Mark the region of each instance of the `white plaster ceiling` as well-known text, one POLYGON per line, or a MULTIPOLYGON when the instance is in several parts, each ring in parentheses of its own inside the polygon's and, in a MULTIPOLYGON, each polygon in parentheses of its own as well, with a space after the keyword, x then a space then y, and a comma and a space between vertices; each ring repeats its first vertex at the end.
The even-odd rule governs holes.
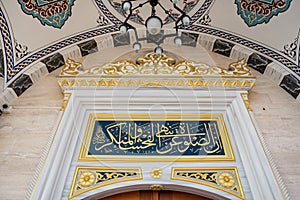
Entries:
MULTIPOLYGON (((97 0, 75 0, 74 5, 71 9, 71 15, 60 29, 41 24, 39 20, 23 12, 20 5, 17 0, 2 0, 0 5, 4 9, 10 24, 14 39, 19 43, 27 46, 29 52, 33 52, 54 42, 78 33, 97 28, 99 24, 97 22, 100 13, 103 13, 97 4, 97 0)), ((292 1, 290 7, 284 12, 272 17, 268 23, 264 23, 249 27, 237 13, 237 5, 232 1, 213 1, 213 4, 205 11, 211 19, 210 26, 223 30, 234 33, 266 45, 279 51, 283 50, 285 45, 292 43, 298 35, 300 24, 299 18, 300 2, 295 0, 292 1)), ((126 19, 122 15, 113 8, 111 2, 116 2, 120 4, 121 0, 103 0, 105 7, 115 16, 121 20, 126 19)), ((207 1, 203 0, 188 1, 189 2, 198 2, 189 13, 191 16, 207 1)), ((140 11, 142 17, 146 20, 150 6, 146 4, 140 11)), ((174 10, 168 1, 162 1, 166 8, 174 10)), ((143 1, 139 0, 133 3, 135 5, 143 1)), ((162 13, 161 9, 157 9, 158 13, 162 13)), ((182 2, 178 4, 182 7, 182 2)))

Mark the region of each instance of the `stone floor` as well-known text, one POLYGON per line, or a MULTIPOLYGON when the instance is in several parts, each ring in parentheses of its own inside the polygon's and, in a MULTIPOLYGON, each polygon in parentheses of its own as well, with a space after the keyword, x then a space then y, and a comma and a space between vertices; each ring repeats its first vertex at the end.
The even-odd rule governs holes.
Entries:
MULTIPOLYGON (((9 114, 4 114, 0 118, 0 200, 15 200, 24 199, 27 188, 32 178, 39 161, 42 150, 48 140, 50 133, 53 128, 62 103, 63 96, 56 80, 57 70, 47 76, 30 88, 19 98, 12 102, 12 112, 9 114)), ((257 82, 250 94, 250 105, 252 109, 275 161, 292 199, 299 199, 298 190, 300 187, 300 144, 299 146, 300 137, 299 133, 300 127, 300 103, 294 99, 270 80, 257 72, 253 71, 254 75, 257 76, 257 82)), ((210 54, 213 58, 216 65, 227 65, 232 61, 222 56, 210 54)))

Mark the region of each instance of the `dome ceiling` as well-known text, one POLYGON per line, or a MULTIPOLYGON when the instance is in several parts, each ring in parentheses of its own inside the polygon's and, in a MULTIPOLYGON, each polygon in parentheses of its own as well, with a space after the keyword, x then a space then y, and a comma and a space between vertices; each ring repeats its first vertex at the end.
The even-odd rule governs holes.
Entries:
MULTIPOLYGON (((14 1, 1 1, 0 6, 1 40, 1 57, 0 74, 4 87, 8 87, 27 70, 36 63, 55 53, 97 37, 111 33, 118 33, 119 27, 126 15, 120 8, 122 0, 90 0, 86 1, 66 0, 16 0, 14 1)), ((300 84, 298 80, 300 76, 299 57, 299 34, 300 24, 299 17, 300 3, 292 0, 234 0, 227 2, 212 0, 181 0, 178 5, 186 11, 191 18, 191 24, 186 27, 180 27, 181 31, 189 32, 189 37, 197 41, 202 36, 209 36, 231 50, 235 46, 240 46, 255 53, 269 64, 272 61, 279 65, 286 71, 291 74, 293 84, 300 84)), ((138 28, 144 28, 142 24, 149 15, 149 4, 134 13, 130 23, 138 28)), ((162 18, 166 28, 171 29, 174 25, 162 10, 157 9, 158 13, 162 18)), ((169 1, 162 1, 164 6, 176 17, 179 13, 174 9, 169 1)), ((134 5, 144 1, 134 1, 134 5)))

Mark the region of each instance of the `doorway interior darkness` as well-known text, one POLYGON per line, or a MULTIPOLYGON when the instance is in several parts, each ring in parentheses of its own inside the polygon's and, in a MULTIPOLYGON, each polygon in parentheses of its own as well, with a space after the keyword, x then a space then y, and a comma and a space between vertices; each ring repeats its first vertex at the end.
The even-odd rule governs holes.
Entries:
POLYGON ((188 193, 173 191, 146 191, 142 190, 144 191, 136 191, 123 193, 103 198, 97 200, 184 200, 211 200, 208 198, 188 193))

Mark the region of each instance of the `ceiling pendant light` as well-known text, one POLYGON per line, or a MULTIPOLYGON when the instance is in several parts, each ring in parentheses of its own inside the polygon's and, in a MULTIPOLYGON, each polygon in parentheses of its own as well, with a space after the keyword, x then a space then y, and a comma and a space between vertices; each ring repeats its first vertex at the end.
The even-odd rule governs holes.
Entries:
POLYGON ((159 17, 155 16, 150 16, 146 21, 146 23, 145 24, 147 29, 150 34, 155 35, 159 34, 161 31, 162 25, 162 21, 159 17))
POLYGON ((135 52, 138 52, 141 48, 141 44, 139 42, 135 42, 133 45, 133 48, 135 52))
POLYGON ((183 25, 188 26, 190 22, 190 18, 186 15, 182 18, 182 21, 183 25))
POLYGON ((132 3, 129 1, 124 1, 122 5, 122 9, 126 12, 132 8, 132 3))
POLYGON ((159 0, 145 0, 138 3, 132 3, 133 0, 125 0, 122 4, 122 8, 125 13, 126 17, 125 21, 122 24, 119 29, 121 33, 125 33, 130 30, 134 30, 136 41, 133 45, 134 52, 138 52, 142 47, 140 41, 147 40, 148 43, 153 43, 158 44, 154 51, 158 57, 164 52, 160 44, 163 43, 164 39, 168 37, 174 37, 174 43, 178 46, 182 46, 182 39, 179 35, 177 30, 183 27, 178 25, 182 24, 184 26, 188 26, 191 20, 189 16, 185 12, 184 10, 179 8, 176 4, 181 0, 169 0, 169 1, 175 10, 179 11, 180 14, 177 16, 174 15, 161 4, 159 0), (135 27, 128 23, 128 20, 133 17, 134 13, 138 8, 142 8, 145 4, 150 4, 151 14, 147 19, 144 24, 150 37, 139 38, 135 27), (163 34, 159 37, 152 37, 162 33, 163 23, 162 19, 167 18, 158 16, 156 11, 156 7, 160 8, 163 12, 158 13, 165 13, 175 24, 175 33, 163 34))
POLYGON ((126 25, 121 25, 119 29, 121 33, 126 33, 127 32, 127 28, 126 25))
POLYGON ((163 52, 163 49, 159 46, 157 47, 156 47, 154 51, 159 58, 163 52))

